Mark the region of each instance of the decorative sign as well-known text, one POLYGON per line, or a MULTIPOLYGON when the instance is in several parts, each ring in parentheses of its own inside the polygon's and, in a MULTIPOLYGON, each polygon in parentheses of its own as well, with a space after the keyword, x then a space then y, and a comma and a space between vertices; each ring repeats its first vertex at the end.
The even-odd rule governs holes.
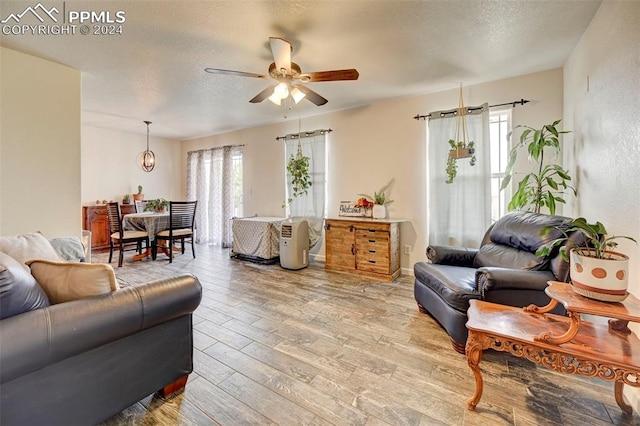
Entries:
POLYGON ((355 207, 355 203, 351 201, 341 201, 339 208, 339 216, 352 217, 372 217, 372 209, 363 207, 355 207))

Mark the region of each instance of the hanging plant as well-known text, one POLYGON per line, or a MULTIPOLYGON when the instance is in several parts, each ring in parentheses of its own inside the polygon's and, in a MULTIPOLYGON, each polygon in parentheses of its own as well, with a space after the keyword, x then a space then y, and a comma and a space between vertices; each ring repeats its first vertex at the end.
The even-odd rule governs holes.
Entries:
POLYGON ((463 141, 457 142, 451 138, 449 141, 450 149, 447 161, 446 171, 448 176, 446 183, 450 184, 457 175, 457 159, 470 158, 470 165, 474 166, 476 162, 475 149, 475 144, 472 140, 467 143, 463 141))
POLYGON ((287 164, 287 171, 291 178, 292 191, 292 197, 288 198, 287 203, 282 206, 284 207, 291 203, 293 199, 307 194, 309 189, 312 185, 309 169, 310 158, 304 155, 300 144, 299 143, 296 155, 291 154, 291 155, 287 164))
POLYGON ((466 110, 464 106, 462 88, 462 83, 460 87, 459 106, 457 112, 458 116, 458 120, 456 124, 456 138, 448 141, 450 148, 449 153, 447 158, 446 171, 448 178, 445 182, 450 185, 457 175, 458 166, 457 161, 459 159, 470 158, 470 166, 476 165, 475 144, 473 141, 467 141, 466 110))

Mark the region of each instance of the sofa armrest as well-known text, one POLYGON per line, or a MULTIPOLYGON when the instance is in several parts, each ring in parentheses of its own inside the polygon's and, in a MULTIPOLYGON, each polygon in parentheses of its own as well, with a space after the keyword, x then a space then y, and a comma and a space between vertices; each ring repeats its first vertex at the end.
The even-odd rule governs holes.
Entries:
POLYGON ((429 245, 426 250, 426 254, 429 261, 434 264, 442 264, 466 267, 472 267, 474 259, 479 251, 476 249, 461 247, 443 246, 429 245))
POLYGON ((495 267, 482 267, 477 269, 476 274, 476 283, 478 291, 482 294, 482 299, 485 299, 485 293, 494 290, 536 290, 543 291, 548 286, 548 282, 556 279, 551 271, 539 271, 523 270, 495 267))
POLYGON ((73 356, 99 347, 144 330, 182 316, 191 314, 201 302, 202 288, 196 277, 191 275, 184 275, 178 277, 151 282, 143 285, 129 287, 104 295, 62 303, 11 317, 0 321, 0 371, 0 384, 73 356))

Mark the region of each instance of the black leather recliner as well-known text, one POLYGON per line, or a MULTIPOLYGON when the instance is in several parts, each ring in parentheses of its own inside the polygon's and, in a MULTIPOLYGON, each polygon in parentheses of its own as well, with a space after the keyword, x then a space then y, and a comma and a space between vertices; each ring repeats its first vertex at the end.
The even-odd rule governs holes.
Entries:
MULTIPOLYGON (((426 252, 429 262, 419 262, 414 265, 415 282, 414 293, 420 312, 431 314, 447 332, 456 351, 464 353, 468 333, 466 327, 469 300, 478 299, 501 304, 523 307, 532 304, 543 306, 549 303, 549 298, 544 292, 548 281, 569 282, 569 265, 561 257, 558 248, 547 257, 538 257, 534 254, 540 246, 561 235, 561 229, 555 229, 543 238, 539 234, 543 228, 549 226, 560 228, 572 219, 566 217, 528 212, 514 212, 506 215, 494 223, 487 231, 479 249, 457 247, 429 246, 426 252)), ((575 240, 582 237, 580 233, 574 233, 569 239, 575 240)), ((564 313, 563 308, 557 307, 554 313, 564 313)))

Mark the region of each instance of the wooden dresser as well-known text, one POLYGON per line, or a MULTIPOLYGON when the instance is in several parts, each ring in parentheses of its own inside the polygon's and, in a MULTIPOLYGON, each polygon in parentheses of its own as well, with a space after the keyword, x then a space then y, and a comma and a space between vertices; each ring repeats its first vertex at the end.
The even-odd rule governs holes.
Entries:
MULTIPOLYGON (((94 205, 90 206, 83 206, 83 229, 91 231, 91 248, 93 252, 96 252, 108 250, 110 245, 110 232, 106 206, 104 205, 94 205)), ((121 215, 135 213, 135 204, 120 204, 121 211, 121 215)))
POLYGON ((374 277, 387 281, 394 281, 400 274, 400 245, 399 224, 405 221, 399 220, 386 220, 370 219, 359 217, 325 219, 325 242, 326 258, 325 269, 347 272, 374 277))

